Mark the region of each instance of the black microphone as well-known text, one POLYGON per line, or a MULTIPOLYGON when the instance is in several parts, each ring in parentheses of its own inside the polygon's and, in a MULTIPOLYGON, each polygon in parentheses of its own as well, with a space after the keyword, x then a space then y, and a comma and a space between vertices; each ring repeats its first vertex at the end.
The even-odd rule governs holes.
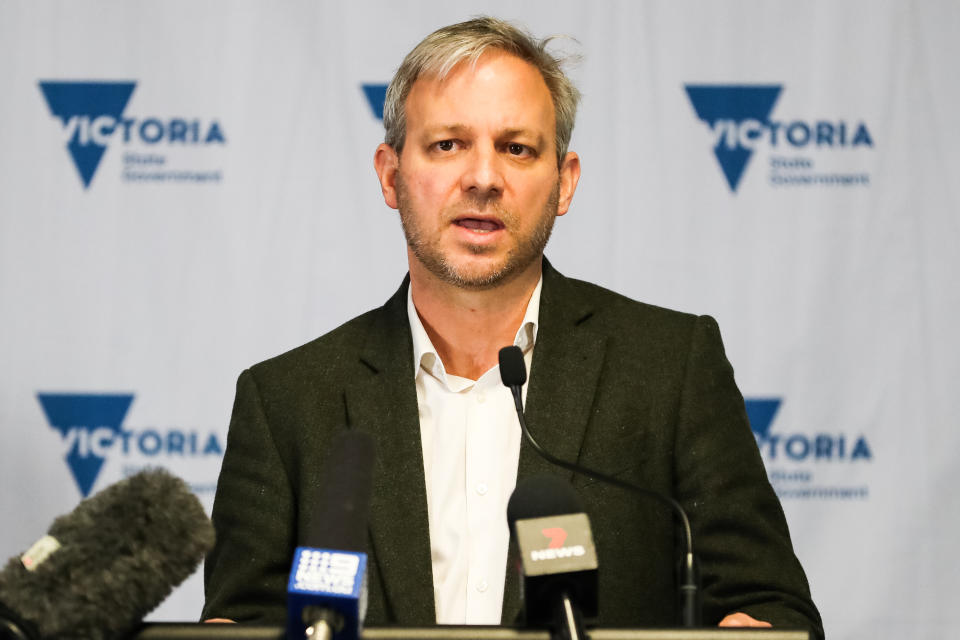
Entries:
POLYGON ((349 430, 340 432, 332 438, 328 458, 311 504, 316 505, 306 524, 305 532, 295 553, 288 586, 288 638, 304 637, 328 640, 356 640, 360 635, 366 610, 366 545, 375 453, 373 439, 368 433, 349 430))
POLYGON ((145 616, 167 597, 174 587, 192 574, 214 542, 214 529, 198 499, 182 480, 159 468, 135 474, 80 502, 71 513, 56 518, 47 533, 21 556, 10 559, 0 574, 0 629, 13 638, 76 637, 97 640, 125 635, 138 627, 145 616))
POLYGON ((516 543, 520 554, 523 573, 522 587, 525 623, 530 626, 547 626, 557 637, 567 640, 578 640, 587 638, 583 631, 584 618, 595 619, 598 614, 597 581, 597 558, 589 522, 581 503, 572 486, 557 477, 537 476, 520 480, 508 503, 507 516, 512 538, 516 543))
POLYGON ((499 350, 499 368, 503 384, 510 388, 514 399, 517 415, 524 437, 537 454, 552 464, 592 479, 648 497, 653 498, 670 507, 678 517, 683 528, 686 550, 681 564, 680 597, 681 620, 684 627, 696 627, 701 625, 701 611, 698 584, 698 569, 694 554, 691 529, 687 515, 681 505, 673 498, 585 467, 557 458, 542 448, 533 437, 526 424, 523 410, 522 387, 527 378, 526 368, 521 349, 516 346, 508 346, 499 350))

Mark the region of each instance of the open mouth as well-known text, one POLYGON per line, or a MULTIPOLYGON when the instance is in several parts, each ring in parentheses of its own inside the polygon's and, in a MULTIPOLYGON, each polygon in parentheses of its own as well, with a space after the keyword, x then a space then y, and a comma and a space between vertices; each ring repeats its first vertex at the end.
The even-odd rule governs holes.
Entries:
POLYGON ((482 233, 489 233, 504 228, 503 223, 496 219, 463 217, 454 221, 454 224, 472 231, 482 233))

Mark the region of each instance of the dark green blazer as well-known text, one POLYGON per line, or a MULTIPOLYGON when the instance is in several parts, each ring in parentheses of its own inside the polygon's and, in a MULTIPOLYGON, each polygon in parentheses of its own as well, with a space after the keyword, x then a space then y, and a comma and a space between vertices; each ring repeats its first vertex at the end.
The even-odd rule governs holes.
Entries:
MULTIPOLYGON (((802 569, 793 552, 781 506, 769 484, 715 321, 639 303, 594 285, 561 276, 545 262, 538 331, 525 410, 528 426, 547 451, 677 498, 688 511, 701 564, 705 624, 716 624, 725 614, 740 610, 778 625, 807 627, 822 635, 821 624, 802 569)), ((431 625, 435 620, 426 498, 405 282, 386 304, 297 349, 257 365, 241 373, 213 513, 218 545, 207 557, 205 617, 281 622, 285 615, 285 588, 293 552, 308 520, 327 441, 333 432, 346 427, 372 433, 378 450, 369 538, 369 624, 431 625)), ((674 518, 662 505, 551 467, 523 443, 517 476, 551 473, 569 477, 587 506, 599 554, 600 624, 607 626, 672 626, 677 620, 675 567, 679 556, 674 518)), ((516 571, 507 570, 503 621, 513 621, 521 608, 516 571)))

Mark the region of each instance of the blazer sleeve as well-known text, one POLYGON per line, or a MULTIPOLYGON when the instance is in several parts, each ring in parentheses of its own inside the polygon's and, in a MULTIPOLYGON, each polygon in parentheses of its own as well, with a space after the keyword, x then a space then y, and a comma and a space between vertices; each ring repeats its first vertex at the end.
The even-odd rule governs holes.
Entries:
POLYGON ((824 637, 820 616, 812 601, 806 576, 793 550, 784 514, 769 481, 746 415, 743 399, 734 380, 733 370, 726 357, 716 322, 706 315, 694 321, 681 395, 675 447, 676 457, 675 492, 691 518, 695 549, 701 564, 704 621, 714 624, 728 614, 740 611, 779 627, 809 628, 815 637, 824 637))
POLYGON ((285 594, 296 529, 296 519, 293 490, 273 433, 266 417, 254 374, 249 369, 240 375, 212 515, 217 537, 216 545, 205 559, 205 604, 201 619, 221 617, 243 622, 282 623, 286 615, 285 594))

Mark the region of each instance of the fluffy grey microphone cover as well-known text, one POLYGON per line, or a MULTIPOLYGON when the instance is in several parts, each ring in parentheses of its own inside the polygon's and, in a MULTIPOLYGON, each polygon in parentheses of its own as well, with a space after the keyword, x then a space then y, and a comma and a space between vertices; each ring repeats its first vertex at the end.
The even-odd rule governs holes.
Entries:
POLYGON ((83 501, 70 513, 56 518, 48 533, 62 545, 31 571, 24 568, 19 556, 11 559, 0 574, 0 601, 36 627, 42 637, 100 640, 127 634, 180 583, 193 573, 204 555, 214 544, 214 530, 199 501, 182 480, 161 469, 153 469, 138 473, 111 486, 83 501))

